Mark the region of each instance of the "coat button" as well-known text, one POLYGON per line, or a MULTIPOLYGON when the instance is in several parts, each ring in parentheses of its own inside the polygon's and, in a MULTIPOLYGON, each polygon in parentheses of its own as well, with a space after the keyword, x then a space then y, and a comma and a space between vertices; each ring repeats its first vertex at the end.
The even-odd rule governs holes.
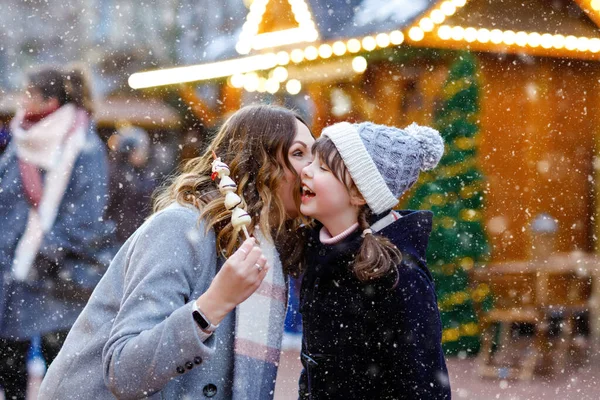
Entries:
POLYGON ((179 374, 183 374, 185 371, 184 367, 180 366, 177 366, 176 370, 179 374))
POLYGON ((203 360, 202 358, 198 356, 199 357, 195 357, 194 359, 194 363, 197 365, 201 364, 203 360))
POLYGON ((203 389, 203 394, 207 397, 213 397, 216 395, 217 391, 217 387, 213 384, 207 384, 203 389))
POLYGON ((194 366, 194 364, 190 361, 189 361, 185 363, 185 367, 189 370, 191 370, 194 366))

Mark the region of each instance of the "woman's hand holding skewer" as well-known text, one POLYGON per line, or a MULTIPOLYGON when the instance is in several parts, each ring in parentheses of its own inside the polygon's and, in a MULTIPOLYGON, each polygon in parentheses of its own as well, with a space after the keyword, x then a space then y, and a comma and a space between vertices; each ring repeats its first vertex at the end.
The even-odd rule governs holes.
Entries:
POLYGON ((218 325, 225 316, 257 290, 267 273, 270 267, 260 248, 255 245, 255 239, 251 238, 244 241, 240 248, 225 262, 213 280, 208 290, 197 299, 197 306, 214 325, 218 325))

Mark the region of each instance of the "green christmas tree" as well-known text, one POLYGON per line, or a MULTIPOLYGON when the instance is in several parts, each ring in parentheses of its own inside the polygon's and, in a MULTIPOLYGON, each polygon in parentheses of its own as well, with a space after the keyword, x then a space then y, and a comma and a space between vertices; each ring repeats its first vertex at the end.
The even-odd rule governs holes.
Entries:
POLYGON ((489 250, 483 226, 482 213, 484 189, 484 178, 477 165, 476 159, 478 134, 479 90, 476 74, 476 59, 469 53, 461 53, 451 67, 443 89, 441 103, 434 116, 434 127, 440 131, 446 145, 445 153, 437 168, 423 174, 407 206, 413 209, 431 209, 434 213, 433 230, 428 249, 427 260, 435 280, 443 328, 442 344, 447 354, 456 354, 460 352, 475 353, 479 348, 479 331, 474 307, 478 302, 485 307, 491 300, 488 286, 482 285, 474 289, 469 287, 468 272, 488 257, 489 250))

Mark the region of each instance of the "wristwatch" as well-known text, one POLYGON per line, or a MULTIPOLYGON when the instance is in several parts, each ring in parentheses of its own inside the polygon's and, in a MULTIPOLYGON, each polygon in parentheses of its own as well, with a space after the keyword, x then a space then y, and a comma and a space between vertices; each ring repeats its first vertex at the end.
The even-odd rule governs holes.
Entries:
POLYGON ((219 325, 213 325, 205 315, 201 311, 198 307, 195 300, 193 303, 193 309, 192 314, 193 318, 202 331, 209 333, 212 333, 217 329, 219 325))

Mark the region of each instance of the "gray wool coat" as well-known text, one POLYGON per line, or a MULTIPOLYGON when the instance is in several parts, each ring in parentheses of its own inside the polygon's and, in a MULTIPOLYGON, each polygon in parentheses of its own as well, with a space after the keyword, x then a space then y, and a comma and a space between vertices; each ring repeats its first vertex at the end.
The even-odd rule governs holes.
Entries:
POLYGON ((233 367, 234 313, 229 313, 212 336, 205 336, 192 318, 192 302, 206 291, 224 260, 217 256, 214 231, 206 232, 196 209, 174 204, 154 215, 137 230, 121 248, 70 332, 60 353, 50 367, 40 389, 39 399, 136 399, 140 398, 163 399, 200 399, 204 398, 225 399, 231 398, 233 367))

